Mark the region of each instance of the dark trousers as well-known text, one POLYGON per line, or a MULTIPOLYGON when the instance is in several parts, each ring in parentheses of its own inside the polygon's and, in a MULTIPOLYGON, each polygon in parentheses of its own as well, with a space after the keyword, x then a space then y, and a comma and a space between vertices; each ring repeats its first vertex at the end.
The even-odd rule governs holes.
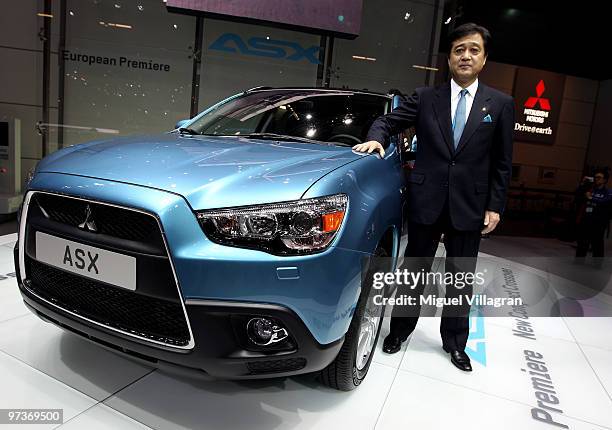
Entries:
POLYGON ((587 217, 578 225, 577 232, 577 242, 576 257, 586 257, 589 246, 590 245, 592 249, 592 254, 594 258, 600 258, 604 257, 604 236, 607 225, 600 221, 591 219, 587 217))
MULTIPOLYGON (((425 225, 410 222, 408 226, 408 242, 406 250, 404 267, 411 271, 430 271, 441 235, 444 232, 444 245, 446 250, 445 271, 449 273, 461 272, 466 273, 474 273, 481 235, 481 231, 458 231, 453 228, 450 219, 447 207, 437 221, 432 225, 425 225)), ((449 349, 457 349, 463 351, 466 345, 469 333, 469 306, 464 297, 463 306, 444 307, 441 320, 440 330, 443 346, 449 349)), ((396 307, 393 312, 390 327, 391 334, 399 337, 404 340, 412 333, 416 326, 420 309, 419 298, 423 292, 425 284, 421 284, 412 290, 404 285, 398 286, 397 295, 404 294, 416 297, 417 308, 411 307, 410 316, 405 316, 405 311, 396 307)), ((446 298, 461 295, 472 297, 472 284, 467 284, 460 290, 455 288, 451 285, 447 286, 446 298)))

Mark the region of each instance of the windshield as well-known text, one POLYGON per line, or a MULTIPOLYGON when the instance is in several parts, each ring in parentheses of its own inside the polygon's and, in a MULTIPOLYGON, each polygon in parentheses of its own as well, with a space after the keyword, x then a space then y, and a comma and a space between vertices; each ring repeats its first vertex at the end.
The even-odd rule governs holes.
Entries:
POLYGON ((203 135, 225 135, 242 136, 257 133, 266 133, 298 137, 350 146, 363 142, 370 126, 377 117, 384 114, 390 99, 383 96, 348 92, 292 90, 274 90, 249 93, 224 103, 203 116, 188 126, 192 130, 203 135))

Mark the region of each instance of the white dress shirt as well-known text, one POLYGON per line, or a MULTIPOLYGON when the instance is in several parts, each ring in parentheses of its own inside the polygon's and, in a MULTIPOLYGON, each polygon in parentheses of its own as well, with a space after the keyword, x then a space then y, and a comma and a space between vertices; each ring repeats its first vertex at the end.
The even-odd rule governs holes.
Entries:
MULTIPOLYGON (((460 93, 463 88, 459 85, 452 79, 451 80, 451 125, 455 117, 455 114, 460 96, 460 93)), ((468 92, 465 96, 466 98, 466 110, 465 121, 467 122, 478 86, 478 79, 476 79, 470 86, 466 88, 468 92)))

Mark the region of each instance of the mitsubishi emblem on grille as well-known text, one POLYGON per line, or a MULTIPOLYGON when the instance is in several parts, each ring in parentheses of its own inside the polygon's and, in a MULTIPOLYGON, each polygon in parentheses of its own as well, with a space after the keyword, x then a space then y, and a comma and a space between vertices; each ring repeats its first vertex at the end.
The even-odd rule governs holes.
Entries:
POLYGON ((85 210, 85 219, 82 223, 78 225, 78 228, 92 232, 97 232, 97 228, 92 216, 91 206, 88 203, 85 210))

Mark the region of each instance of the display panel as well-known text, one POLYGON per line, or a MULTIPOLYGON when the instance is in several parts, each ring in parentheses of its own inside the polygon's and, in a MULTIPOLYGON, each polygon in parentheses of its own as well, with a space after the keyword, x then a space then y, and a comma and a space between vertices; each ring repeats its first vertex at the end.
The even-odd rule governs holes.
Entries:
POLYGON ((202 12, 229 17, 244 18, 290 25, 306 28, 317 29, 341 34, 351 38, 359 35, 361 20, 362 0, 336 0, 332 2, 325 0, 310 0, 306 2, 301 0, 199 0, 166 0, 168 7, 202 12))

